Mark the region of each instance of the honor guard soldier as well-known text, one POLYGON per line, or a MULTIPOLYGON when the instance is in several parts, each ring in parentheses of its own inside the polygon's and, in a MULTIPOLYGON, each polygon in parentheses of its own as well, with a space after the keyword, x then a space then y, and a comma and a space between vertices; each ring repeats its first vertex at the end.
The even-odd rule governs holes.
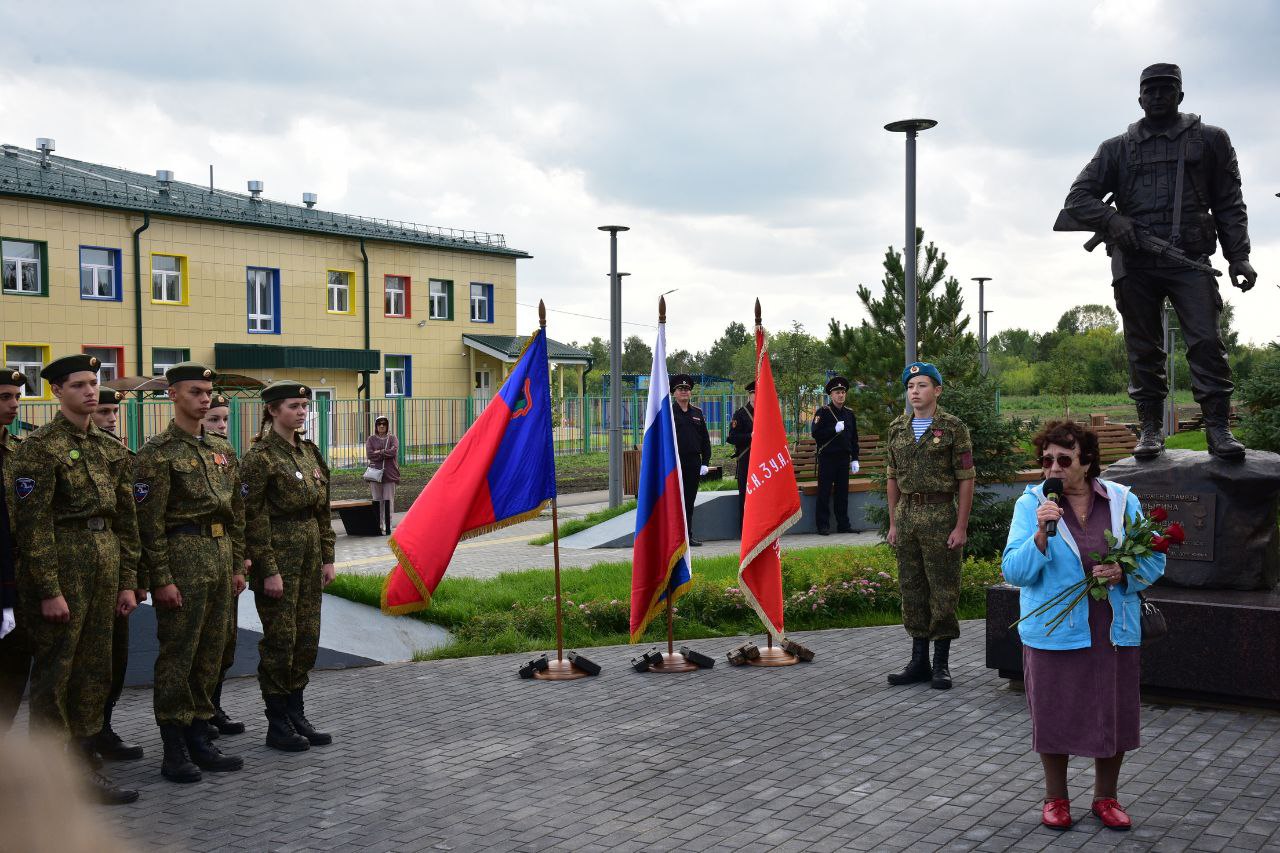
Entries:
POLYGON ((690 404, 691 392, 695 380, 688 374, 680 373, 670 378, 672 396, 676 404, 673 410, 678 455, 681 472, 689 541, 690 546, 701 546, 702 542, 693 536, 694 506, 701 477, 707 473, 711 457, 711 448, 709 434, 702 409, 690 404))
POLYGON ((27 380, 21 372, 6 368, 0 371, 0 735, 10 727, 27 686, 31 667, 31 654, 25 624, 18 624, 16 570, 18 555, 13 524, 15 517, 14 497, 9 475, 13 469, 13 459, 19 440, 8 428, 17 419, 22 391, 27 380))
POLYGON ((263 418, 259 437, 242 459, 241 470, 246 496, 246 540, 257 610, 264 628, 259 647, 259 678, 269 725, 266 742, 269 747, 286 751, 298 751, 331 743, 332 735, 315 729, 305 715, 304 694, 319 648, 322 591, 335 577, 335 540, 329 503, 329 472, 317 445, 298 434, 305 424, 313 391, 308 386, 282 379, 262 389, 263 418))
POLYGON ((168 429, 147 442, 137 455, 134 493, 142 543, 142 572, 154 598, 159 646, 154 679, 154 712, 163 742, 162 776, 174 782, 197 782, 204 772, 238 771, 244 765, 240 756, 226 755, 210 742, 208 729, 215 712, 211 697, 219 677, 233 595, 233 567, 241 567, 244 559, 244 503, 229 443, 204 431, 201 422, 210 405, 214 372, 200 363, 185 362, 167 369, 168 395, 175 408, 168 429))
POLYGON ((851 410, 844 406, 850 381, 839 375, 829 380, 824 389, 829 396, 829 403, 816 412, 811 429, 816 446, 818 485, 816 508, 816 526, 818 535, 828 535, 830 531, 829 518, 829 503, 834 499, 837 532, 848 533, 853 531, 848 515, 849 477, 859 470, 859 443, 856 418, 851 410))
POLYGON ((88 766, 88 779, 98 799, 115 805, 135 801, 139 792, 117 787, 96 771, 102 761, 92 742, 103 729, 103 712, 110 686, 113 615, 126 616, 136 608, 135 590, 139 545, 134 508, 131 459, 121 444, 98 429, 90 419, 98 400, 98 359, 87 355, 70 355, 52 361, 42 373, 60 403, 56 417, 23 441, 14 457, 13 485, 18 551, 18 620, 25 623, 33 650, 30 704, 33 723, 70 737, 70 743, 88 766))
POLYGON ((902 378, 911 412, 897 417, 889 427, 887 450, 887 500, 890 516, 888 541, 896 552, 904 627, 914 640, 910 662, 902 672, 887 676, 893 686, 930 680, 935 689, 950 689, 949 650, 951 640, 960 635, 956 612, 960 590, 962 550, 967 538, 967 526, 973 500, 975 480, 972 446, 967 427, 960 419, 940 409, 937 402, 942 392, 942 375, 934 365, 917 361, 903 370, 902 378), (935 641, 932 668, 929 659, 929 640, 935 641))
MULTIPOLYGON (((238 600, 246 585, 246 572, 250 563, 246 558, 240 571, 236 572, 233 579, 233 592, 236 598, 228 609, 229 615, 226 640, 221 661, 219 678, 211 698, 215 713, 210 721, 220 735, 241 735, 245 730, 244 723, 232 720, 221 706, 221 696, 226 676, 233 663, 238 634, 238 600)), ((227 440, 230 418, 230 400, 222 393, 214 393, 210 403, 210 407, 202 421, 205 432, 227 440)), ((239 461, 233 450, 229 458, 235 482, 242 482, 239 473, 239 461)))
POLYGON ((750 469, 750 452, 754 423, 755 401, 755 390, 756 384, 754 380, 744 385, 748 395, 747 403, 736 411, 731 420, 728 442, 735 447, 736 474, 738 485, 740 526, 744 515, 747 477, 750 469))
MULTIPOLYGON (((113 710, 123 691, 129 656, 129 617, 117 615, 113 622, 110 690, 104 707, 103 728, 94 739, 94 747, 105 759, 120 761, 141 759, 145 753, 141 746, 125 742, 112 728, 113 710)), ((122 392, 100 385, 97 406, 91 417, 95 426, 122 444, 132 459, 134 454, 117 432, 120 408, 123 397, 122 392)), ((140 604, 146 600, 148 594, 144 588, 134 589, 136 601, 140 604)))

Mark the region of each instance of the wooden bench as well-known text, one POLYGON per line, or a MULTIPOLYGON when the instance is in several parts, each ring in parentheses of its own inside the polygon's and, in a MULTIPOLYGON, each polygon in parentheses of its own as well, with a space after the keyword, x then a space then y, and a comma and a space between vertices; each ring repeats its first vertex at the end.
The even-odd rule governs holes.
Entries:
MULTIPOLYGON (((848 490, 851 494, 878 490, 873 477, 884 472, 886 465, 886 452, 877 434, 859 434, 859 474, 851 476, 848 490)), ((816 443, 811 436, 805 436, 796 441, 791 450, 792 462, 796 472, 797 482, 802 494, 813 495, 817 493, 817 468, 816 443)))
POLYGON ((372 499, 331 500, 330 509, 337 512, 347 534, 355 536, 381 536, 382 532, 378 507, 372 499))

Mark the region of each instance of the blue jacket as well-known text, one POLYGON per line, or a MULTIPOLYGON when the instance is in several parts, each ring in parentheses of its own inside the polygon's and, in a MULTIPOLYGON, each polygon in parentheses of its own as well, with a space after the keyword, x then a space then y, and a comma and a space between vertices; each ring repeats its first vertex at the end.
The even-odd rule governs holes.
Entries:
MULTIPOLYGON (((1056 536, 1049 538, 1046 552, 1042 554, 1033 539, 1039 525, 1035 517, 1039 505, 1045 501, 1041 484, 1029 486, 1016 503, 1002 562, 1002 571, 1007 582, 1020 588, 1020 616, 1025 616, 1084 577, 1083 565, 1077 545, 1065 523, 1059 524, 1056 536)), ((1113 611, 1111 642, 1117 646, 1137 646, 1141 644, 1140 607, 1138 591, 1156 580, 1165 570, 1165 555, 1157 553, 1139 560, 1138 572, 1144 577, 1145 583, 1130 575, 1110 588, 1108 597, 1113 611)), ((1062 609, 1056 606, 1048 612, 1022 622, 1018 626, 1022 642, 1032 648, 1054 650, 1087 648, 1091 645, 1087 596, 1051 634, 1047 634, 1047 624, 1062 609)), ((1140 503, 1127 486, 1099 479, 1108 492, 1112 516, 1110 528, 1119 541, 1124 539, 1124 521, 1141 515, 1140 503)))

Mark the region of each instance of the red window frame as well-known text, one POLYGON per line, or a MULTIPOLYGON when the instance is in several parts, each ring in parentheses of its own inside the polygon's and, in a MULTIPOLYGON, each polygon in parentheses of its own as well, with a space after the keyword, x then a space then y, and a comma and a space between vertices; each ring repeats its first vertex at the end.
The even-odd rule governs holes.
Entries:
POLYGON ((87 352, 90 349, 104 349, 115 350, 117 354, 116 367, 118 379, 128 374, 124 373, 126 363, 125 358, 125 348, 122 346, 103 344, 82 344, 82 354, 87 352))
POLYGON ((412 281, 410 276, 398 274, 384 274, 384 296, 383 301, 384 313, 384 317, 397 319, 404 318, 411 318, 412 314, 411 309, 411 293, 412 281), (386 312, 387 278, 395 277, 404 281, 404 314, 390 314, 386 312))

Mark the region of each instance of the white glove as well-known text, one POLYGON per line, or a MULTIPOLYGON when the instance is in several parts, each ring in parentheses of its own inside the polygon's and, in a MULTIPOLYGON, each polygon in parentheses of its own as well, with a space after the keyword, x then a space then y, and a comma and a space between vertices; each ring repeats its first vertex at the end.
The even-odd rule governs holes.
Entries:
POLYGON ((835 432, 840 433, 844 431, 845 427, 845 423, 841 420, 842 421, 838 421, 835 427, 835 432))
POLYGON ((699 471, 699 476, 704 476, 708 474, 709 470, 708 466, 704 465, 701 465, 699 471))
POLYGON ((16 626, 14 611, 12 608, 4 608, 0 620, 0 640, 14 630, 16 626))
POLYGON ((860 469, 859 460, 852 460, 850 463, 850 474, 857 474, 860 469))

